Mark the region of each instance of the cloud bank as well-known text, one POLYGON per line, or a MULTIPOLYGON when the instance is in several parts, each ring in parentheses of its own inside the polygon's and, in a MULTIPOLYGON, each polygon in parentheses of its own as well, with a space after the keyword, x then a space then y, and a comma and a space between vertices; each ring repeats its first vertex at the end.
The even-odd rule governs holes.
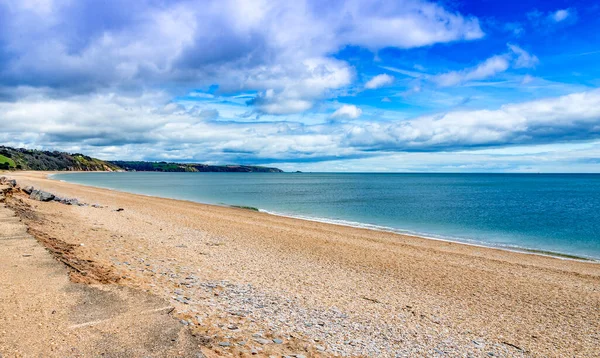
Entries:
POLYGON ((353 105, 344 105, 334 112, 334 117, 345 117, 345 121, 326 122, 309 125, 298 122, 234 122, 214 120, 214 112, 168 103, 165 93, 148 93, 134 97, 110 95, 85 95, 64 99, 42 98, 35 96, 16 102, 0 102, 0 117, 5 119, 4 130, 0 135, 0 141, 13 145, 37 146, 103 153, 110 158, 128 158, 174 160, 191 159, 208 161, 259 163, 306 161, 318 162, 332 159, 370 157, 380 153, 403 152, 459 151, 467 149, 569 142, 596 139, 600 137, 600 89, 560 97, 503 106, 495 110, 454 111, 439 115, 418 117, 406 120, 380 121, 358 119, 362 111, 353 105), (160 101, 165 103, 161 108, 155 107, 160 101))

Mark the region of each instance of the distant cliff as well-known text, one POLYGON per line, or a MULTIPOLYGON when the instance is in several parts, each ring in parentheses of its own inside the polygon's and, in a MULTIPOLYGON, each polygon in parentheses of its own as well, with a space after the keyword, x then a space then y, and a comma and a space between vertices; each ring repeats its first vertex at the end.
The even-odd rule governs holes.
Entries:
POLYGON ((167 172, 244 172, 248 173, 252 172, 269 173, 280 173, 284 171, 277 168, 257 166, 233 165, 211 165, 201 164, 179 163, 157 162, 133 161, 111 161, 110 163, 124 170, 131 171, 144 171, 167 172))
POLYGON ((73 154, 56 151, 47 151, 33 150, 0 146, 0 169, 33 170, 56 171, 115 171, 122 169, 108 162, 77 153, 73 154))

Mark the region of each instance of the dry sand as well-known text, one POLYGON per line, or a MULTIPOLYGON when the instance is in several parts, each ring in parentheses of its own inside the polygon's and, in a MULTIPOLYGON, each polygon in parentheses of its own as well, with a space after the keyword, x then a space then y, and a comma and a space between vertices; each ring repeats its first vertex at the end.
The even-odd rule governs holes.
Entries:
POLYGON ((170 301, 185 325, 213 352, 224 355, 283 354, 389 357, 402 356, 507 356, 596 357, 600 355, 600 264, 546 257, 281 217, 245 210, 130 194, 45 179, 47 173, 18 172, 9 174, 23 187, 29 185, 91 204, 101 204, 103 208, 68 206, 56 202, 44 203, 16 195, 11 205, 36 214, 24 220, 37 238, 56 238, 75 245, 73 256, 107 270, 103 272, 119 285, 149 292, 170 301))

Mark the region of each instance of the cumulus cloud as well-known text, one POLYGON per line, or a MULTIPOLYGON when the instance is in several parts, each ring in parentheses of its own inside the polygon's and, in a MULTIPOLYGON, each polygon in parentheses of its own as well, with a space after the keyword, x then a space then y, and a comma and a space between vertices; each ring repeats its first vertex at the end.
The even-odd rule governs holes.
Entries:
MULTIPOLYGON (((494 110, 455 111, 438 115, 418 117, 412 119, 380 121, 372 120, 350 121, 324 121, 310 125, 292 121, 270 122, 253 121, 237 122, 233 119, 214 121, 209 107, 189 107, 173 104, 163 92, 151 92, 128 97, 111 94, 93 94, 77 96, 66 99, 33 95, 17 102, 0 102, 0 116, 3 120, 3 130, 0 134, 0 141, 9 145, 51 148, 90 153, 109 159, 196 160, 211 160, 219 162, 264 163, 310 161, 315 162, 337 158, 358 158, 393 152, 417 152, 458 151, 515 145, 527 145, 588 141, 600 138, 600 89, 559 97, 517 104, 506 105, 494 110)), ((357 118, 361 113, 360 109, 351 105, 344 105, 337 110, 336 118, 357 118)))
POLYGON ((361 116, 362 112, 362 110, 361 109, 354 105, 343 105, 343 106, 337 109, 330 117, 335 119, 336 118, 340 118, 355 119, 361 116))
POLYGON ((534 67, 539 63, 539 59, 534 55, 531 54, 519 47, 510 43, 508 46, 511 51, 516 55, 516 59, 514 59, 514 64, 512 65, 516 68, 530 68, 534 67))
POLYGON ((391 76, 386 74, 381 74, 374 77, 365 84, 365 88, 368 89, 376 89, 392 84, 395 78, 391 76))
POLYGON ((483 62, 472 68, 459 71, 453 71, 436 76, 432 79, 440 86, 452 86, 474 80, 480 80, 485 79, 507 70, 510 64, 506 55, 497 55, 487 59, 483 62))
POLYGON ((405 151, 428 151, 451 150, 522 144, 552 143, 579 140, 588 140, 600 137, 600 91, 597 90, 514 105, 506 105, 496 110, 458 111, 436 116, 428 116, 401 122, 381 124, 373 124, 353 128, 347 135, 347 145, 354 147, 363 147, 369 150, 381 149, 405 151))
POLYGON ((572 8, 567 8, 565 9, 560 9, 553 11, 545 13, 537 10, 530 12, 527 15, 532 24, 537 27, 544 29, 549 30, 553 27, 559 25, 569 25, 573 24, 577 22, 577 13, 576 9, 572 8))
POLYGON ((557 22, 561 22, 565 20, 569 17, 570 14, 569 9, 560 9, 550 15, 553 21, 557 22))
POLYGON ((222 92, 257 91, 256 111, 274 115, 309 110, 316 99, 328 96, 329 91, 345 87, 352 79, 353 70, 349 64, 331 57, 340 49, 351 44, 375 50, 385 47, 409 48, 454 41, 479 39, 484 36, 477 19, 448 11, 441 6, 424 0, 406 0, 398 2, 374 2, 363 0, 325 3, 313 0, 291 1, 193 0, 162 2, 148 0, 123 2, 115 0, 104 1, 101 6, 92 0, 72 1, 47 0, 42 2, 22 1, 0 1, 0 87, 26 86, 51 89, 58 95, 100 91, 139 91, 160 87, 180 91, 217 85, 222 92))
POLYGON ((506 71, 512 66, 515 68, 529 68, 534 67, 539 63, 539 59, 516 45, 508 44, 510 52, 504 54, 492 56, 474 67, 458 71, 453 71, 431 77, 434 82, 440 86, 445 87, 459 85, 470 81, 486 79, 497 75, 506 71))

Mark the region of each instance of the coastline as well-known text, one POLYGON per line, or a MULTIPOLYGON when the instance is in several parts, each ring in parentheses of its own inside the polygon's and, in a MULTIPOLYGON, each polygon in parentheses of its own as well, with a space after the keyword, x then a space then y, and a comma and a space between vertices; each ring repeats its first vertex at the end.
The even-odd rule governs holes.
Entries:
POLYGON ((88 203, 100 203, 104 208, 80 207, 22 199, 40 219, 27 221, 29 228, 74 244, 78 255, 109 267, 122 278, 120 285, 143 289, 170 300, 180 316, 193 321, 193 328, 211 337, 211 349, 217 353, 250 352, 250 344, 261 348, 261 354, 271 349, 303 349, 307 356, 385 356, 406 355, 431 356, 442 352, 452 356, 472 354, 479 356, 491 353, 497 356, 595 356, 600 336, 600 266, 593 262, 557 258, 398 234, 283 217, 242 209, 134 194, 46 179, 47 173, 17 172, 5 174, 16 179, 20 185, 32 185, 66 197, 75 197, 88 203), (258 333, 267 338, 282 339, 284 343, 260 344, 253 335, 258 333), (218 346, 222 339, 231 342, 231 346, 218 346))
MULTIPOLYGON (((219 204, 155 195, 140 193, 135 193, 108 187, 96 186, 88 184, 82 184, 54 178, 54 175, 61 174, 70 174, 63 172, 53 172, 47 174, 46 178, 73 184, 86 186, 94 188, 103 189, 124 193, 157 198, 162 198, 213 206, 225 207, 251 210, 271 215, 282 217, 321 223, 390 233, 419 239, 434 240, 478 247, 502 250, 513 252, 550 257, 559 259, 580 261, 596 263, 600 264, 600 259, 595 257, 580 255, 568 252, 564 252, 511 245, 494 244, 479 240, 469 239, 454 237, 447 237, 390 227, 381 226, 373 224, 350 221, 339 219, 333 219, 287 214, 255 207, 242 205, 219 204)), ((76 172, 79 173, 95 173, 93 172, 76 172)))

